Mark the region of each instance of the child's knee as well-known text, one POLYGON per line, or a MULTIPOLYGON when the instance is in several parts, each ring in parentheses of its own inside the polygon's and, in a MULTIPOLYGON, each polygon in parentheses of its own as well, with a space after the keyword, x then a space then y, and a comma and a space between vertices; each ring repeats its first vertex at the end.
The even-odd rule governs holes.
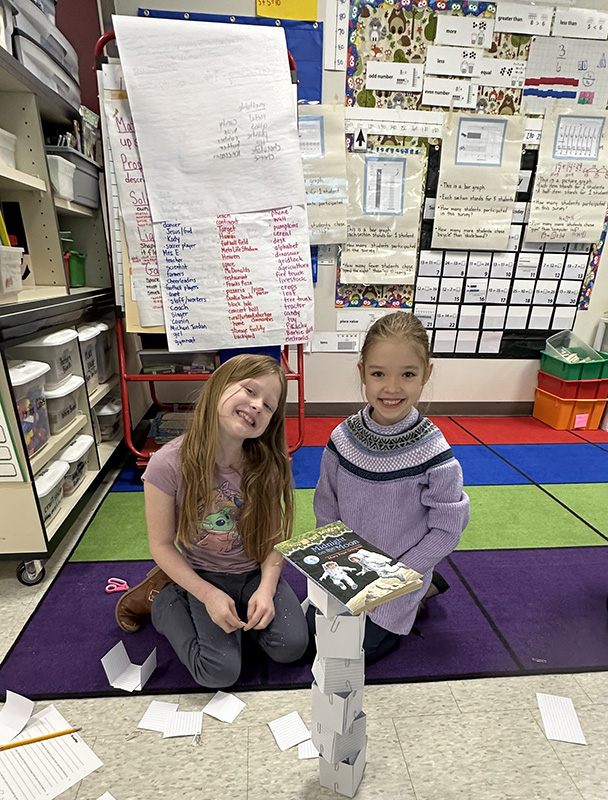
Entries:
POLYGON ((192 676, 199 685, 206 688, 215 689, 225 688, 231 686, 236 683, 240 675, 241 669, 241 660, 232 659, 224 662, 217 662, 213 663, 199 654, 199 656, 193 659, 190 668, 192 676))

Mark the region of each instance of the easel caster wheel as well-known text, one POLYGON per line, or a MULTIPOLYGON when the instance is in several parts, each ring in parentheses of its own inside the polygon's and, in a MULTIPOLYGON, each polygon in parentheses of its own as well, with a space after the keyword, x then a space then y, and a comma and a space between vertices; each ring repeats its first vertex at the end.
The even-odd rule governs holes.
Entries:
POLYGON ((38 561, 32 561, 28 562, 21 562, 17 568, 16 572, 16 576, 19 582, 27 586, 32 586, 41 582, 45 576, 45 567, 38 561))

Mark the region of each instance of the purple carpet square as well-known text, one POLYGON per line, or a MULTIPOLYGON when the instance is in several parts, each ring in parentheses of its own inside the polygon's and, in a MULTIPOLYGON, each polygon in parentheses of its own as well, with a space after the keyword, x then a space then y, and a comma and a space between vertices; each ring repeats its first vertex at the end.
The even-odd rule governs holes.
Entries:
POLYGON ((455 552, 451 559, 526 671, 542 668, 546 671, 561 670, 583 671, 596 668, 608 668, 608 647, 606 598, 608 591, 608 546, 549 549, 455 552))
MULTIPOLYGON (((65 565, 0 668, 0 695, 10 689, 34 699, 81 696, 103 696, 122 694, 109 686, 100 660, 119 640, 123 640, 132 663, 142 664, 153 648, 157 648, 157 668, 144 688, 144 694, 185 692, 200 690, 186 669, 178 660, 165 639, 149 624, 136 634, 125 634, 116 624, 113 614, 118 594, 105 594, 104 587, 109 576, 121 577, 132 586, 142 580, 150 567, 149 561, 70 563, 65 565)), ((518 667, 448 564, 444 561, 440 570, 451 585, 449 592, 430 601, 417 623, 422 635, 403 637, 399 650, 368 668, 367 675, 371 682, 396 682, 487 674, 514 674, 518 667)), ((308 687, 312 680, 309 661, 286 666, 272 663, 252 645, 244 645, 243 672, 234 690, 308 687)), ((302 600, 306 592, 305 578, 287 564, 284 575, 302 600)))

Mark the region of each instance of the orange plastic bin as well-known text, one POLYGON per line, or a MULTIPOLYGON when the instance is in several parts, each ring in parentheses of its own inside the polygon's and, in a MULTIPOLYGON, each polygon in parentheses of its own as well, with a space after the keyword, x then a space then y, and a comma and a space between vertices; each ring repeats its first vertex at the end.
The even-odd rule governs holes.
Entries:
POLYGON ((577 429, 598 430, 607 401, 606 399, 563 399, 537 387, 535 398, 533 416, 557 430, 572 430, 577 429))

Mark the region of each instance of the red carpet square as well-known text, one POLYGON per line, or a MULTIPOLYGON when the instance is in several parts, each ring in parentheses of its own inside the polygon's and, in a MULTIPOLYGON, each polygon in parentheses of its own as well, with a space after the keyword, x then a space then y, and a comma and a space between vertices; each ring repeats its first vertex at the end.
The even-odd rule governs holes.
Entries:
POLYGON ((465 445, 470 444, 475 445, 480 443, 471 435, 449 417, 429 417, 430 420, 439 428, 450 445, 465 445))
POLYGON ((453 420, 461 425, 471 434, 485 444, 524 444, 565 443, 572 444, 581 440, 571 432, 555 430, 536 419, 531 417, 453 417, 453 420))

